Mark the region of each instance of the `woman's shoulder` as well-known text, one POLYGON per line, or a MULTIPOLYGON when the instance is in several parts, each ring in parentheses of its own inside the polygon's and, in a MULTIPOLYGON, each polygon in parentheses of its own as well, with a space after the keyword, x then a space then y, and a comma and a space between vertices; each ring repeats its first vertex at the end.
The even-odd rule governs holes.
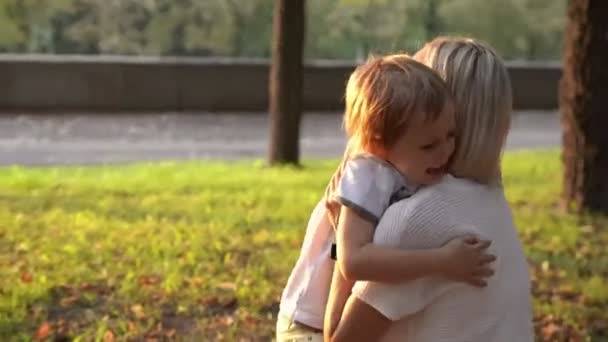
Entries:
POLYGON ((438 200, 444 197, 448 194, 459 192, 460 188, 466 188, 467 186, 463 180, 456 178, 450 175, 446 175, 438 182, 434 184, 421 187, 413 196, 408 199, 403 201, 402 205, 410 205, 408 206, 416 205, 427 202, 431 200, 438 200))
POLYGON ((426 199, 431 198, 438 197, 440 198, 448 196, 450 197, 455 196, 469 196, 475 193, 487 193, 488 191, 493 192, 498 187, 481 184, 471 180, 463 178, 457 178, 448 173, 437 183, 424 187, 418 191, 415 197, 426 198, 426 199))
POLYGON ((405 215, 413 215, 431 211, 436 214, 443 207, 449 207, 456 201, 463 199, 470 200, 475 200, 486 196, 489 191, 494 191, 487 186, 466 179, 458 178, 448 174, 441 179, 438 183, 423 187, 411 197, 394 204, 392 210, 396 210, 401 212, 405 215))
MULTIPOLYGON (((388 236, 383 240, 393 239, 408 248, 421 247, 431 247, 436 245, 438 233, 442 227, 448 227, 454 218, 451 207, 452 198, 451 194, 458 193, 452 188, 457 187, 462 182, 451 176, 447 176, 438 183, 422 188, 413 196, 395 203, 386 210, 379 223, 376 235, 388 236)), ((377 236, 373 239, 376 243, 377 236)))

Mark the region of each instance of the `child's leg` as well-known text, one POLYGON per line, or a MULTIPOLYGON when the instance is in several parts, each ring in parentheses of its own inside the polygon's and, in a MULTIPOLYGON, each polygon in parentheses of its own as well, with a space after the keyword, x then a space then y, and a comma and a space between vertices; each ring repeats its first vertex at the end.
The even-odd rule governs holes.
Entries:
POLYGON ((297 323, 290 319, 279 314, 277 322, 276 333, 276 338, 277 342, 323 342, 323 336, 322 332, 313 329, 302 325, 297 323))

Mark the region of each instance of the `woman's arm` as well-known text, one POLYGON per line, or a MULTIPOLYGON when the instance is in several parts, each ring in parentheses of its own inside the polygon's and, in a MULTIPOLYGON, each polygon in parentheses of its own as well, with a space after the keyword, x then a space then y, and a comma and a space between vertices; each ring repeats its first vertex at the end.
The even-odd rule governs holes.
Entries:
POLYGON ((394 239, 390 245, 377 245, 373 244, 374 225, 357 214, 353 209, 343 206, 337 231, 337 264, 345 278, 352 281, 357 280, 367 280, 392 283, 405 282, 432 275, 442 275, 454 280, 466 282, 479 286, 485 286, 484 278, 491 275, 492 271, 487 264, 496 258, 484 252, 491 243, 487 241, 479 241, 472 236, 455 239, 440 248, 413 250, 400 249, 396 247, 399 243, 399 239, 394 239))
POLYGON ((354 283, 343 276, 339 268, 337 265, 334 269, 331 286, 325 313, 324 322, 324 326, 323 330, 325 339, 328 342, 334 333, 337 326, 340 321, 345 304, 351 294, 351 291, 354 283))

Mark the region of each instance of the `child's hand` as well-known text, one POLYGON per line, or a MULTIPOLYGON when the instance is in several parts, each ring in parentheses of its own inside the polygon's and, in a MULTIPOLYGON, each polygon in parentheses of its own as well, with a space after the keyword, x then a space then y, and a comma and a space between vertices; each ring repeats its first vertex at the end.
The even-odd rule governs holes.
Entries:
POLYGON ((484 287, 487 285, 485 278, 493 275, 494 271, 490 267, 490 263, 497 259, 495 256, 487 253, 487 249, 492 243, 487 240, 481 240, 474 236, 464 236, 466 237, 455 238, 440 248, 444 255, 444 262, 440 269, 440 273, 444 276, 452 280, 468 283, 475 286, 484 287))

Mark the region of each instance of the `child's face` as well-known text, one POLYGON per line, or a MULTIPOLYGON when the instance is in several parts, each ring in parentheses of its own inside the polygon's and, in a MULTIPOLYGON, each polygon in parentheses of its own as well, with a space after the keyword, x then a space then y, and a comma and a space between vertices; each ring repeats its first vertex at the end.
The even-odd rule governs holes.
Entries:
POLYGON ((406 133, 401 137, 397 141, 393 147, 387 151, 387 159, 405 176, 410 180, 420 185, 429 185, 438 181, 447 171, 448 162, 455 148, 455 125, 453 112, 443 112, 434 122, 423 122, 423 115, 417 115, 412 121, 406 133))

